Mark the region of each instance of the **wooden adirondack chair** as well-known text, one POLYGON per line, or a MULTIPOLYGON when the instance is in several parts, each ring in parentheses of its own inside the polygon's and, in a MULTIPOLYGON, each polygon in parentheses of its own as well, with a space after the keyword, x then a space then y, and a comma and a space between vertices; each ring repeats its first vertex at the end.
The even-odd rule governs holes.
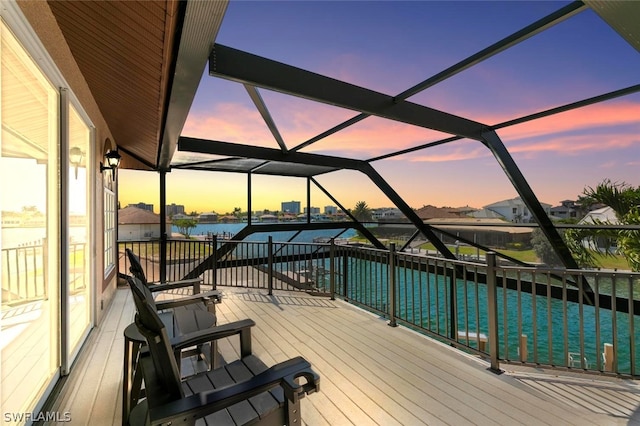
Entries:
POLYGON ((319 390, 319 378, 308 362, 299 356, 269 368, 258 358, 251 354, 251 343, 250 328, 243 330, 204 330, 185 337, 192 344, 236 335, 240 337, 240 359, 224 366, 189 378, 182 383, 169 337, 165 326, 151 302, 134 285, 136 304, 138 309, 135 324, 148 341, 149 356, 142 357, 140 361, 143 371, 146 393, 146 399, 134 407, 128 420, 129 425, 194 424, 200 419, 199 424, 233 425, 254 423, 264 425, 300 425, 300 398, 319 390))
MULTIPOLYGON (((141 281, 134 277, 127 277, 137 309, 141 307, 140 301, 144 300, 147 306, 155 310, 158 318, 164 324, 177 365, 179 375, 182 357, 196 356, 208 362, 208 367, 213 368, 217 365, 218 356, 215 339, 200 339, 196 342, 192 341, 189 336, 215 331, 219 333, 250 333, 250 328, 256 324, 250 319, 237 321, 221 326, 216 326, 216 315, 205 310, 171 309, 182 306, 185 302, 184 298, 159 302, 155 301, 151 292, 141 281), (207 357, 204 351, 206 347, 211 348, 207 357), (159 309, 159 304, 164 309, 159 309)), ((145 337, 140 334, 134 323, 125 329, 125 354, 123 376, 123 423, 127 419, 131 408, 139 399, 144 394, 142 390, 142 375, 139 361, 140 357, 145 355, 147 349, 142 347, 146 342, 145 337)))
POLYGON ((203 279, 199 278, 178 281, 154 282, 147 281, 146 276, 139 259, 128 247, 125 251, 130 263, 130 272, 144 284, 152 293, 188 287, 192 287, 193 291, 191 296, 181 296, 184 300, 184 304, 178 305, 186 309, 201 309, 204 307, 196 303, 189 302, 198 300, 203 302, 205 308, 211 312, 215 313, 215 304, 220 303, 222 296, 220 292, 215 290, 201 293, 200 285, 203 279))

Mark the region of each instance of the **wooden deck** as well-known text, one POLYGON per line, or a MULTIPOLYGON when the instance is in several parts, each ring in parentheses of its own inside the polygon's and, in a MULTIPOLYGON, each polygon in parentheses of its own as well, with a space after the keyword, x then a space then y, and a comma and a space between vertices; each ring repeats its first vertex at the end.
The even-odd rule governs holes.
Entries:
MULTIPOLYGON (((269 297, 264 290, 223 288, 224 299, 218 310, 220 323, 246 318, 253 318, 257 324, 253 331, 254 352, 269 365, 301 354, 321 377, 321 391, 302 400, 303 423, 310 425, 594 425, 640 424, 640 382, 503 366, 505 374, 497 375, 487 370, 488 362, 464 354, 401 327, 390 328, 386 321, 343 302, 296 293, 278 292, 269 297)), ((122 330, 132 321, 134 308, 129 289, 120 289, 102 324, 94 330, 51 411, 70 412, 73 425, 120 425, 123 346, 122 330)), ((228 344, 221 347, 224 357, 232 356, 232 347, 228 344)))

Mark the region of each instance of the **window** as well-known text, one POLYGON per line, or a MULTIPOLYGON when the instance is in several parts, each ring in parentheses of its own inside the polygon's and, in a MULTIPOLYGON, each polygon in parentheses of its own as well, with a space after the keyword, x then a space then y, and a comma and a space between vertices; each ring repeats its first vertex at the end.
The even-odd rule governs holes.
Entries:
POLYGON ((111 190, 107 188, 104 188, 104 261, 105 269, 104 273, 106 278, 110 274, 115 267, 114 248, 116 241, 116 200, 115 193, 111 190))

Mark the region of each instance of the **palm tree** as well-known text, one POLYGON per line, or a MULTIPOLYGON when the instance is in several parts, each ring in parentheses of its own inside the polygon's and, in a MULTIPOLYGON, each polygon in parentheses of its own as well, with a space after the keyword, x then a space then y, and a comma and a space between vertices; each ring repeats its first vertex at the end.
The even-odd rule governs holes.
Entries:
POLYGON ((363 222, 372 221, 372 212, 365 201, 360 201, 356 203, 356 204, 352 214, 358 221, 363 222))
MULTIPOLYGON (((636 188, 625 183, 619 183, 606 179, 594 188, 588 186, 584 191, 584 198, 580 198, 586 204, 604 204, 613 210, 620 224, 635 225, 640 225, 640 186, 636 188)), ((586 230, 574 229, 566 234, 571 241, 569 245, 586 264, 593 264, 594 259, 592 255, 584 249, 581 241, 588 238, 604 237, 616 239, 618 250, 627 260, 633 271, 640 271, 640 231, 634 230, 586 230)), ((606 225, 611 223, 605 222, 598 222, 598 224, 606 225)))

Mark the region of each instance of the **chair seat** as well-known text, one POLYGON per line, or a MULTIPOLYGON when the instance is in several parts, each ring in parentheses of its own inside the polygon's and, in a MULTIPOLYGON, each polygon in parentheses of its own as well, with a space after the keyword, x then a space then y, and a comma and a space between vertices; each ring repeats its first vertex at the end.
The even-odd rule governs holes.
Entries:
POLYGON ((173 312, 173 318, 176 335, 183 335, 212 327, 216 325, 216 316, 205 310, 175 309, 173 312))
MULTIPOLYGON (((266 391, 258 395, 211 414, 202 419, 206 425, 241 425, 252 424, 259 421, 263 424, 283 424, 285 420, 281 409, 284 405, 285 399, 283 387, 276 387, 270 391, 266 391)), ((216 389, 221 389, 245 381, 266 370, 267 366, 258 358, 252 354, 218 368, 186 380, 182 384, 185 396, 216 389)), ((144 424, 148 410, 147 399, 139 404, 131 411, 130 424, 144 424)), ((142 368, 153 368, 153 364, 149 356, 141 360, 142 368)), ((150 395, 150 400, 158 399, 162 400, 162 395, 150 395)), ((150 389, 162 390, 150 385, 150 389)))

